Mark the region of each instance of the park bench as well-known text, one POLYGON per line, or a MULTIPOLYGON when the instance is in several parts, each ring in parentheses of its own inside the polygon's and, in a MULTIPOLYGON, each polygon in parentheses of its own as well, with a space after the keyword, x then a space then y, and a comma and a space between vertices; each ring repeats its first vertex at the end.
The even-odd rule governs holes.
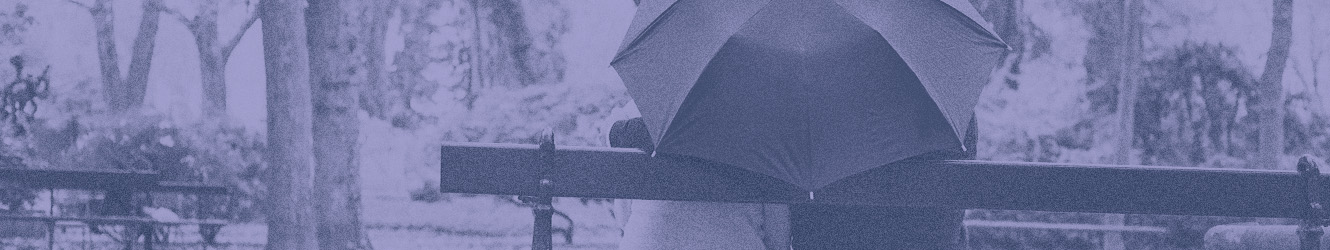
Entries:
POLYGON ((555 147, 552 134, 546 133, 539 144, 445 143, 441 148, 441 192, 541 197, 535 211, 536 219, 533 249, 551 248, 549 197, 572 197, 662 200, 772 203, 817 203, 965 209, 1030 210, 1036 211, 1284 218, 1302 219, 1304 223, 1296 229, 1301 249, 1319 249, 1322 227, 1327 225, 1326 194, 1330 187, 1321 173, 1317 161, 1305 156, 1299 160, 1298 171, 1078 164, 975 161, 918 161, 874 170, 847 178, 816 193, 803 191, 770 178, 719 171, 728 168, 700 161, 655 157, 636 149, 592 147, 555 147))
MULTIPOLYGON (((142 205, 152 206, 152 194, 169 193, 192 195, 197 197, 218 196, 229 200, 230 190, 224 186, 187 182, 161 181, 160 175, 151 171, 125 170, 39 169, 0 168, 0 188, 11 188, 35 190, 48 189, 49 206, 44 214, 0 214, 0 221, 35 221, 47 224, 48 249, 54 249, 56 224, 63 222, 71 222, 85 224, 91 230, 98 225, 118 225, 140 229, 144 240, 143 245, 144 249, 152 249, 154 244, 163 242, 167 239, 167 234, 158 235, 159 228, 186 225, 198 225, 200 234, 207 244, 215 244, 215 236, 226 223, 225 216, 214 216, 202 210, 207 204, 197 204, 196 219, 160 220, 144 216, 135 216, 129 211, 119 211, 119 213, 90 215, 84 214, 70 215, 55 213, 55 190, 86 190, 111 194, 122 194, 120 198, 107 197, 106 202, 98 204, 90 202, 84 206, 101 206, 87 209, 83 212, 116 210, 109 204, 119 204, 125 208, 132 209, 142 205), (112 201, 112 199, 131 199, 135 194, 147 196, 147 204, 135 204, 128 200, 112 201)), ((132 246, 139 235, 135 234, 134 239, 128 239, 125 243, 132 246)))

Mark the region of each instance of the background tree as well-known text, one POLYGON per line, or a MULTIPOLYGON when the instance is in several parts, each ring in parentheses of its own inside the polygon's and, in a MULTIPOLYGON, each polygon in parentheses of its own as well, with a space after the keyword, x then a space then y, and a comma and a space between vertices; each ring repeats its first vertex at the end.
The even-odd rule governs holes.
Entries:
POLYGON ((549 5, 541 8, 528 8, 519 0, 497 0, 493 1, 467 0, 466 7, 460 8, 461 18, 448 25, 465 26, 471 34, 460 34, 471 38, 445 42, 444 61, 453 61, 454 69, 460 71, 462 79, 450 88, 462 92, 460 100, 468 110, 474 109, 476 100, 485 89, 493 87, 517 87, 562 82, 565 58, 557 50, 558 39, 568 30, 563 20, 567 14, 554 2, 540 2, 549 5), (530 19, 536 16, 552 16, 556 19, 549 23, 549 27, 529 27, 530 19), (557 11, 544 15, 531 15, 527 13, 534 9, 557 11))
MULTIPOLYGON (((1074 12, 1078 12, 1092 34, 1086 44, 1086 53, 1082 61, 1086 75, 1085 80, 1090 90, 1084 95, 1089 104, 1088 119, 1081 121, 1088 133, 1093 135, 1085 145, 1092 145, 1095 138, 1107 139, 1113 150, 1105 159, 1098 159, 1098 163, 1131 165, 1136 163, 1132 158, 1133 146, 1135 94, 1139 80, 1139 65, 1143 56, 1144 0, 1096 0, 1072 2, 1074 12)), ((1125 249, 1125 243, 1121 233, 1109 232, 1103 235, 1102 244, 1105 249, 1125 249)), ((1125 215, 1111 214, 1102 216, 1102 223, 1112 225, 1124 225, 1125 215)))
POLYGON ((76 0, 65 0, 88 11, 92 15, 96 32, 98 56, 100 67, 104 97, 110 109, 116 112, 139 108, 142 104, 146 91, 147 83, 159 20, 160 13, 163 9, 163 4, 161 0, 144 0, 143 5, 143 13, 137 35, 134 41, 129 70, 122 80, 119 67, 119 61, 114 38, 114 11, 110 0, 95 0, 91 6, 76 0))
POLYGON ((304 0, 261 0, 259 14, 264 22, 262 28, 266 77, 268 137, 266 159, 269 169, 266 181, 268 188, 267 224, 268 230, 266 249, 300 250, 319 248, 315 233, 317 221, 312 205, 314 194, 312 189, 313 159, 311 129, 312 106, 308 50, 304 15, 306 4, 304 0))
MULTIPOLYGON (((204 96, 202 105, 204 114, 209 117, 217 117, 226 115, 226 82, 225 78, 226 66, 232 52, 252 25, 258 20, 259 16, 256 10, 247 12, 238 30, 223 41, 218 27, 219 22, 218 18, 222 0, 203 0, 197 3, 196 10, 192 18, 178 11, 167 9, 169 13, 175 15, 178 20, 188 28, 195 40, 200 62, 200 72, 204 96)), ((247 0, 243 3, 247 10, 251 3, 247 0)))
POLYGON ((308 34, 313 106, 313 127, 314 157, 317 167, 315 171, 314 187, 316 191, 314 202, 318 217, 318 235, 320 249, 369 249, 368 240, 361 231, 360 211, 359 152, 358 87, 367 82, 367 46, 361 46, 362 41, 372 39, 363 36, 366 21, 360 19, 373 19, 370 6, 378 4, 353 0, 313 0, 306 14, 308 34))
MULTIPOLYGON (((1329 34, 1323 27, 1322 19, 1315 15, 1299 15, 1307 20, 1302 29, 1300 43, 1301 50, 1292 47, 1290 62, 1294 75, 1303 88, 1304 92, 1289 95, 1288 97, 1285 120, 1285 137, 1289 148, 1284 149, 1287 155, 1317 154, 1330 151, 1330 140, 1324 140, 1326 134, 1330 134, 1330 118, 1326 115, 1330 108, 1330 104, 1322 93, 1323 66, 1322 62, 1327 56, 1328 46, 1322 36, 1329 34)), ((1323 6, 1330 6, 1325 3, 1319 3, 1323 6)))
MULTIPOLYGON (((1047 2, 1020 0, 970 0, 983 16, 994 25, 994 31, 1011 47, 990 84, 997 93, 1017 93, 1031 90, 1024 81, 1034 78, 1041 82, 1048 77, 1043 71, 1027 72, 1026 63, 1040 64, 1059 59, 1051 50, 1053 36, 1032 22, 1027 5, 1048 5, 1047 2)), ((1066 231, 1016 230, 971 230, 972 247, 1036 249, 1124 249, 1125 243, 1121 234, 1066 231)), ((1096 145, 1093 139, 1096 124, 1105 124, 1105 128, 1098 129, 1113 132, 1114 128, 1106 124, 1116 120, 1112 108, 1101 110, 1098 116, 1110 118, 1096 121, 1077 116, 1066 118, 1079 120, 1072 127, 1060 129, 1053 135, 1023 135, 1023 140, 1013 145, 993 145, 998 151, 1025 148, 1017 160, 1024 161, 1066 162, 1068 157, 1060 155, 1065 151, 1088 150, 1096 145)), ((1091 32, 1091 39, 1118 39, 1096 43, 1085 43, 1089 55, 1097 46, 1116 45, 1127 38, 1115 35, 1122 33, 1126 27, 1121 21, 1129 19, 1123 9, 1127 0, 1088 0, 1084 1, 1064 1, 1056 3, 1069 12, 1068 18, 1079 18, 1091 32), (1107 23, 1101 19, 1111 19, 1119 22, 1107 23)), ((985 210, 972 210, 967 213, 968 219, 1035 221, 1062 223, 1122 224, 1125 217, 1121 215, 985 210)), ((1113 46, 1094 56, 1087 55, 1080 64, 1087 68, 1107 64, 1122 64, 1122 61, 1105 60, 1105 55, 1125 52, 1113 46)), ((984 128, 983 131, 994 131, 981 136, 991 138, 1005 128, 984 128)), ((1098 85, 1114 87, 1116 83, 1103 83, 1109 79, 1097 79, 1098 85)), ((1075 159, 1084 163, 1092 163, 1082 159, 1075 159)), ((1064 22, 1075 22, 1079 20, 1071 19, 1064 22)), ((983 159, 995 156, 982 155, 983 159)), ((1003 122, 990 120, 985 123, 1003 122)), ((1118 96, 1107 96, 1110 100, 1118 96)))
MULTIPOLYGON (((1134 137, 1134 110, 1136 98, 1136 94, 1140 80, 1139 65, 1142 61, 1144 22, 1142 18, 1144 14, 1144 0, 1120 0, 1121 7, 1122 23, 1117 27, 1119 36, 1115 38, 1115 50, 1118 55, 1117 60, 1110 63, 1117 63, 1120 69, 1117 73, 1117 86, 1118 90, 1115 110, 1117 121, 1114 128, 1116 134, 1114 142, 1115 150, 1109 163, 1113 164, 1134 165, 1138 163, 1132 158, 1134 137)), ((1105 249, 1125 249, 1126 245, 1121 232, 1111 232, 1105 234, 1104 245, 1105 249)), ((1105 215, 1104 224, 1117 225, 1124 225, 1127 215, 1117 214, 1105 215)))
MULTIPOLYGON (((24 43, 24 38, 29 28, 36 19, 26 13, 28 8, 26 4, 20 2, 14 4, 12 9, 0 9, 0 47, 21 47, 24 43)), ((10 211, 20 211, 25 205, 35 203, 37 196, 37 191, 32 189, 0 188, 0 207, 6 208, 10 211)), ((30 157, 19 148, 6 144, 0 144, 0 166, 7 167, 25 167, 25 158, 30 157)), ((0 82, 7 82, 11 80, 6 76, 0 76, 0 82)), ((21 76, 14 68, 14 80, 18 80, 21 76)), ((19 56, 2 55, 0 58, 22 58, 19 56)), ((0 53, 9 52, 0 49, 0 53)))
MULTIPOLYGON (((366 88, 368 98, 362 101, 369 114, 380 119, 390 119, 394 127, 403 128, 415 128, 423 117, 414 110, 411 105, 413 99, 432 96, 438 89, 438 83, 423 76, 425 69, 435 60, 430 53, 432 49, 431 36, 440 28, 431 21, 433 16, 442 6, 442 2, 425 0, 401 0, 399 6, 401 23, 399 27, 403 42, 403 48, 393 55, 392 63, 396 69, 391 72, 378 72, 385 77, 370 78, 378 83, 366 88)), ((378 50, 381 45, 370 43, 372 50, 378 50)), ((389 8, 381 11, 393 11, 389 8)), ((386 24, 381 27, 386 29, 386 24)), ((371 56, 371 60, 377 60, 371 56)))
POLYGON ((18 47, 24 44, 24 38, 29 27, 35 22, 35 18, 27 13, 30 6, 22 2, 18 2, 13 5, 12 10, 0 10, 0 45, 14 47, 18 47))
POLYGON ((1273 9, 1271 43, 1266 56, 1265 68, 1261 74, 1259 92, 1260 96, 1258 114, 1260 115, 1261 125, 1259 153, 1254 163, 1265 168, 1274 169, 1282 169, 1282 158, 1285 146, 1284 133, 1284 122, 1285 106, 1282 82, 1292 39, 1292 16, 1293 0, 1273 0, 1273 9))
MULTIPOLYGON (((401 123, 404 128, 408 119, 417 114, 409 109, 409 98, 404 98, 398 90, 389 85, 388 74, 384 71, 387 64, 384 45, 388 31, 389 20, 397 10, 399 4, 398 0, 378 1, 378 4, 367 6, 365 18, 360 18, 360 35, 363 39, 365 67, 365 84, 360 88, 359 99, 359 106, 372 117, 383 120, 400 120, 404 122, 393 122, 396 124, 401 123)), ((403 18, 402 23, 408 22, 403 18)))
POLYGON ((1213 167, 1248 167, 1240 159, 1256 157, 1253 153, 1259 145, 1259 122, 1253 119, 1255 111, 1250 105, 1256 98, 1259 84, 1255 78, 1240 62, 1235 53, 1235 49, 1225 45, 1186 43, 1167 50, 1164 55, 1147 62, 1144 73, 1147 77, 1138 95, 1136 118, 1136 140, 1140 141, 1142 163, 1149 165, 1196 166, 1213 167), (1242 117, 1238 115, 1244 111, 1250 115, 1242 117))
MULTIPOLYGON (((449 1, 403 0, 387 2, 383 6, 397 6, 374 15, 384 21, 396 10, 401 22, 398 29, 402 37, 402 49, 391 55, 391 62, 394 69, 382 78, 371 78, 382 83, 365 87, 361 106, 373 117, 388 120, 397 128, 416 128, 426 121, 435 121, 433 116, 417 112, 416 100, 435 102, 433 95, 441 90, 448 92, 468 110, 474 110, 478 100, 488 88, 518 88, 532 85, 551 84, 562 81, 565 64, 558 47, 561 36, 567 32, 567 11, 558 2, 505 0, 497 1, 449 1), (457 82, 445 82, 426 76, 426 69, 439 66, 452 70, 443 74, 456 76, 457 82), (439 23, 437 15, 452 16, 439 23)), ((377 38, 366 45, 374 49, 377 38)), ((381 22, 376 23, 383 26, 369 30, 387 29, 381 22)))

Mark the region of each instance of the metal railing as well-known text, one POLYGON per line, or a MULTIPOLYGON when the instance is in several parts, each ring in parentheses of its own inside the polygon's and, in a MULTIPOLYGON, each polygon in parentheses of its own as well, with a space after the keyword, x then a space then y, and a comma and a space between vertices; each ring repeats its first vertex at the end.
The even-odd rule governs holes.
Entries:
MULTIPOLYGON (((153 249, 155 228, 161 226, 199 225, 200 233, 206 244, 212 244, 220 228, 228 223, 225 219, 206 218, 209 214, 202 211, 203 204, 196 206, 195 216, 200 218, 162 221, 146 217, 105 215, 71 215, 56 213, 56 190, 86 190, 100 192, 122 192, 130 195, 143 194, 147 196, 151 206, 153 193, 175 193, 191 195, 201 198, 205 196, 219 196, 227 200, 232 191, 226 186, 189 182, 163 181, 161 176, 153 171, 98 169, 42 169, 0 168, 0 188, 9 188, 33 190, 46 190, 48 206, 45 214, 33 215, 22 215, 0 214, 0 221, 37 221, 47 225, 47 249, 55 249, 56 234, 55 229, 58 222, 81 222, 90 227, 100 224, 123 225, 144 228, 144 249, 153 249)), ((125 244, 132 244, 134 240, 129 240, 125 244)))

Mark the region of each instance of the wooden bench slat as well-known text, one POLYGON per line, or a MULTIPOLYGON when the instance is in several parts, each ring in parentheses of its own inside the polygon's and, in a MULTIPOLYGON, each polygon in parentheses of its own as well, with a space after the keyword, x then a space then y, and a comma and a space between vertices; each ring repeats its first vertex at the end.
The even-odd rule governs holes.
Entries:
MULTIPOLYGON (((699 201, 789 203, 826 203, 886 206, 1114 213, 1299 218, 1303 216, 1307 202, 1302 178, 1295 171, 1252 170, 1141 166, 972 161, 941 161, 894 164, 844 179, 812 194, 771 178, 733 168, 698 161, 650 156, 638 150, 609 148, 559 147, 551 167, 541 163, 537 145, 473 143, 448 143, 441 147, 441 188, 442 192, 509 195, 699 201), (549 180, 543 187, 540 180, 549 180)), ((1330 182, 1322 182, 1321 190, 1330 190, 1330 182)))
POLYGON ((159 176, 156 172, 146 171, 99 169, 38 169, 0 168, 0 186, 9 187, 71 189, 146 189, 153 186, 159 180, 159 176))
POLYGON ((202 225, 227 225, 229 221, 213 219, 187 219, 168 221, 160 221, 149 218, 122 216, 98 216, 94 217, 82 216, 56 216, 34 215, 0 215, 0 221, 7 220, 34 221, 42 221, 46 222, 61 221, 73 221, 89 223, 114 224, 146 224, 169 225, 191 225, 195 224, 202 225))
POLYGON ((197 194, 220 195, 231 194, 229 187, 224 185, 219 185, 205 184, 193 182, 165 181, 156 182, 156 184, 152 191, 163 192, 173 192, 197 194))

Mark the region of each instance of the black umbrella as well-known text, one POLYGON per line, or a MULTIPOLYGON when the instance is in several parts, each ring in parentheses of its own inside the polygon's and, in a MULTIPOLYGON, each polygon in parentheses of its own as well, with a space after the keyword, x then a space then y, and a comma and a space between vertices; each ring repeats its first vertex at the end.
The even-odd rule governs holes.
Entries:
POLYGON ((840 179, 905 158, 937 150, 962 148, 961 142, 981 90, 1006 48, 970 5, 963 0, 664 0, 643 2, 613 63, 639 108, 658 152, 695 157, 738 167, 780 179, 810 192, 840 179))

